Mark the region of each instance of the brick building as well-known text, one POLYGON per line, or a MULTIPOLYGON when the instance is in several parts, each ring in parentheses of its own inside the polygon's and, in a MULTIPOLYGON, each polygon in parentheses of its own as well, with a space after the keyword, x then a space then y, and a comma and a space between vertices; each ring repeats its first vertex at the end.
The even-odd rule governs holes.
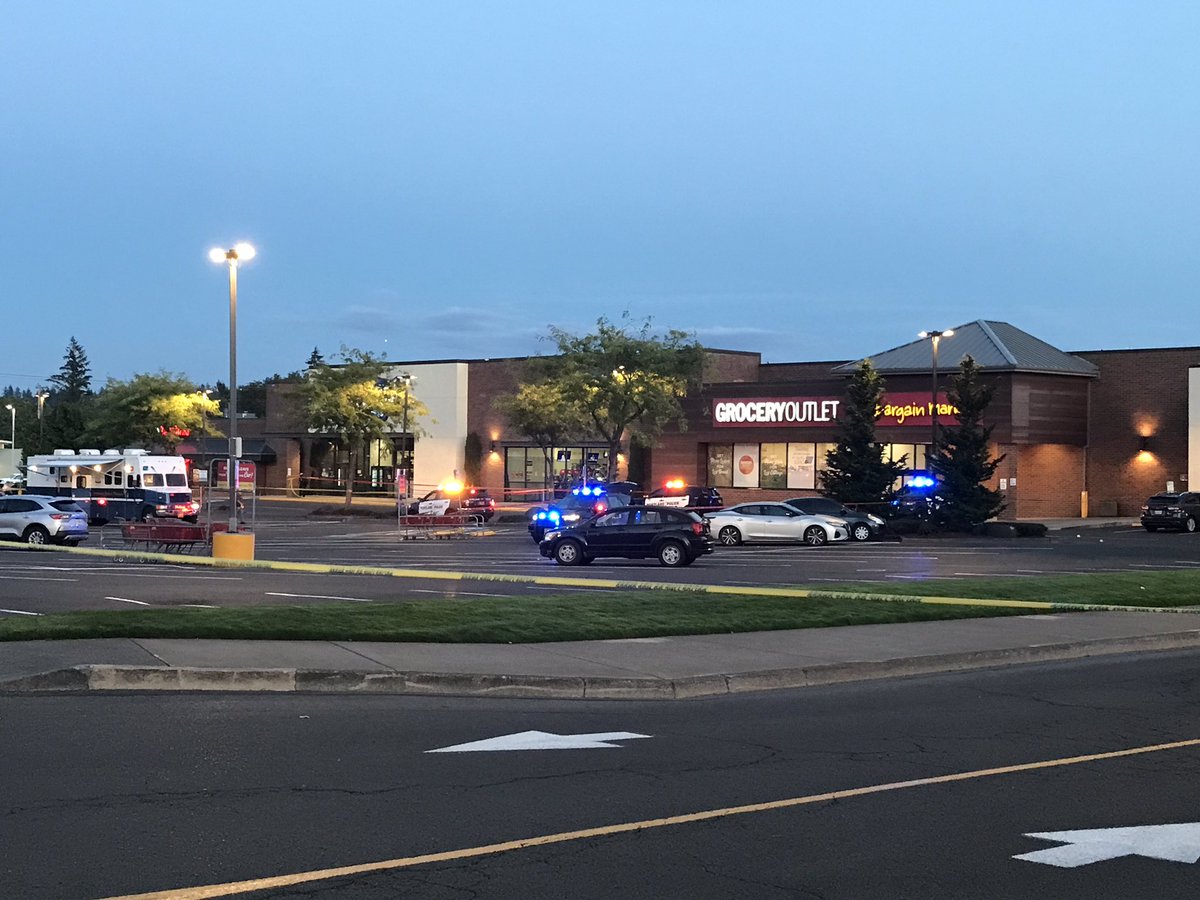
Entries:
MULTIPOLYGON (((1006 495, 1005 518, 1044 518, 1081 515, 1136 515, 1146 496, 1170 486, 1186 490, 1189 462, 1200 470, 1200 347, 1065 353, 1007 323, 982 320, 965 324, 939 341, 937 392, 941 422, 951 417, 944 394, 964 355, 972 356, 996 392, 985 421, 993 427, 993 454, 1005 456, 991 486, 1006 495), (1189 422, 1199 437, 1189 443, 1189 422)), ((431 409, 428 419, 401 427, 352 466, 337 441, 300 427, 290 384, 269 390, 266 419, 239 423, 239 432, 260 442, 260 485, 270 488, 339 488, 350 472, 358 489, 390 490, 395 470, 411 452, 412 493, 419 494, 466 470, 466 445, 473 434, 482 448, 481 485, 508 499, 538 499, 547 485, 563 485, 607 470, 607 449, 596 440, 567 441, 547 454, 523 435, 513 433, 493 403, 517 389, 524 358, 425 361, 395 365, 392 375, 413 377, 415 395, 431 409)), ((648 486, 676 477, 721 488, 727 502, 816 491, 825 454, 837 438, 837 413, 856 360, 764 364, 755 352, 710 350, 704 386, 684 401, 687 429, 671 429, 639 460, 648 486)), ((931 342, 923 338, 868 357, 887 381, 887 396, 876 434, 891 456, 921 470, 932 432, 933 380, 931 342)))

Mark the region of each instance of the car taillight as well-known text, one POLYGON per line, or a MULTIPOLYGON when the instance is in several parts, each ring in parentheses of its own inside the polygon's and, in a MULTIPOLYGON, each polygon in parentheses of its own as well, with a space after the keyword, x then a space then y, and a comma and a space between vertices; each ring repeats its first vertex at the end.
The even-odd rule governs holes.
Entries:
POLYGON ((101 498, 95 501, 98 505, 103 506, 107 504, 107 499, 105 498, 101 498))
POLYGON ((695 535, 699 536, 703 535, 704 531, 704 523, 700 522, 692 522, 692 530, 695 535))
POLYGON ((601 514, 605 512, 608 507, 606 503, 602 501, 598 501, 594 506, 594 512, 597 514, 601 514))
POLYGON ((495 503, 494 499, 489 498, 487 501, 487 504, 489 508, 495 508, 495 503))
POLYGON ((49 515, 51 519, 58 521, 65 520, 70 518, 70 514, 58 513, 53 513, 49 515))

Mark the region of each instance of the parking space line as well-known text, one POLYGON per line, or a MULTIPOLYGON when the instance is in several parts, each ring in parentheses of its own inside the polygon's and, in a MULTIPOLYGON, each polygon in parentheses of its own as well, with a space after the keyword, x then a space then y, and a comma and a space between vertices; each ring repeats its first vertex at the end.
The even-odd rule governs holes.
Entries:
POLYGON ((103 599, 146 606, 152 605, 148 602, 112 596, 111 596, 107 596, 103 599))
POLYGON ((291 598, 320 599, 337 600, 370 603, 374 600, 367 598, 363 598, 340 596, 318 595, 277 592, 263 592, 268 596, 274 596, 291 598))
POLYGON ((0 613, 30 616, 39 616, 44 615, 41 613, 28 611, 9 609, 0 609, 0 613))
POLYGON ((36 576, 9 575, 5 577, 5 581, 15 581, 19 580, 24 581, 55 582, 76 582, 80 579, 70 578, 42 577, 36 576))
POLYGON ((905 790, 1064 767, 1199 746, 1200 738, 1167 743, 932 776, 762 802, 554 833, 453 850, 242 881, 111 897, 106 900, 202 900, 276 889, 347 877, 501 854, 519 850, 723 819, 741 815, 769 812, 905 790))

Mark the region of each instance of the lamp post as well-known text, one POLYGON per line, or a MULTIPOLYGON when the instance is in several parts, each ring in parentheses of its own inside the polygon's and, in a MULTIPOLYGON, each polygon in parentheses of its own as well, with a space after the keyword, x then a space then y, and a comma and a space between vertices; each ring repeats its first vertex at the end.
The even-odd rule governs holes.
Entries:
POLYGON ((951 328, 944 330, 931 330, 919 332, 919 338, 931 338, 932 355, 931 410, 931 437, 929 457, 926 461, 926 468, 931 469, 932 460, 936 453, 937 438, 938 388, 938 350, 940 339, 955 334, 951 328))
POLYGON ((405 497, 411 496, 412 480, 412 473, 411 469, 412 457, 408 434, 408 424, 410 389, 413 376, 407 372, 401 374, 400 378, 404 383, 405 387, 402 426, 404 449, 405 497))
POLYGON ((38 452, 44 452, 44 429, 43 412, 46 399, 49 397, 49 393, 44 391, 39 390, 36 396, 38 404, 39 442, 38 452))
POLYGON ((230 372, 229 433, 228 475, 229 485, 229 533, 236 534, 238 530, 237 490, 238 486, 238 459, 240 455, 240 441, 237 435, 236 321, 237 303, 237 270, 240 262, 250 261, 256 254, 255 248, 248 243, 242 242, 227 250, 216 248, 209 251, 209 258, 214 264, 227 263, 229 275, 230 333, 229 368, 230 372))
POLYGON ((11 430, 10 449, 15 451, 15 412, 16 412, 14 404, 6 404, 6 409, 10 411, 11 415, 11 430))
POLYGON ((210 488, 208 481, 207 456, 207 425, 206 402, 212 393, 212 389, 207 389, 196 392, 201 399, 200 412, 201 410, 201 434, 200 438, 201 444, 201 463, 202 469, 205 473, 204 494, 204 498, 207 499, 210 488))

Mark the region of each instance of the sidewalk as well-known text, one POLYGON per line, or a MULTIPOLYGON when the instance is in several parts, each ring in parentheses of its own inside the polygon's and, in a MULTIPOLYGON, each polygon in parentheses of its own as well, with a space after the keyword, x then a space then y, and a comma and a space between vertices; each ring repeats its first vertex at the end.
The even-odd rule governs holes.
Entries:
POLYGON ((751 633, 522 645, 108 639, 4 643, 0 659, 0 692, 111 691, 252 691, 474 696, 567 699, 671 700, 705 697, 1123 653, 1200 647, 1200 613, 1095 612, 751 633))

